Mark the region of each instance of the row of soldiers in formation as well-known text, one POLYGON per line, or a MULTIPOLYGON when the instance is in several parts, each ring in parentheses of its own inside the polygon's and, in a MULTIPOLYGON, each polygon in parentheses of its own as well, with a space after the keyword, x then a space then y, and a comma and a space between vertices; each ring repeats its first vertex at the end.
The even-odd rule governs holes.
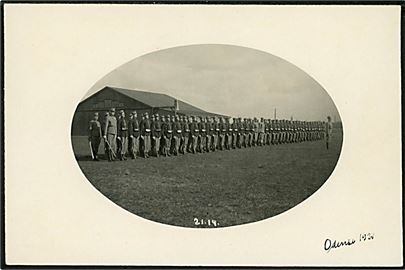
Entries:
POLYGON ((98 113, 94 113, 94 119, 90 121, 89 134, 89 141, 93 159, 98 161, 98 150, 102 138, 104 139, 105 151, 110 162, 116 159, 125 160, 128 154, 134 159, 140 156, 147 158, 151 155, 158 156, 166 156, 190 153, 201 153, 219 150, 228 150, 237 148, 261 146, 276 144, 293 143, 306 141, 321 140, 330 134, 325 122, 319 121, 298 121, 261 119, 253 118, 233 118, 231 123, 229 118, 220 117, 176 116, 152 114, 144 113, 139 122, 136 110, 131 112, 128 120, 123 110, 119 111, 118 120, 115 116, 115 111, 113 107, 106 116, 103 126, 98 119, 98 113))

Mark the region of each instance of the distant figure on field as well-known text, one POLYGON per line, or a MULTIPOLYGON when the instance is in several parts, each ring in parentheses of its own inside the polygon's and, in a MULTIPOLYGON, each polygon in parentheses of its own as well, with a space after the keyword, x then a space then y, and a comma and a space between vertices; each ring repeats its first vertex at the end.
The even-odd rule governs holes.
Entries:
POLYGON ((327 120, 328 120, 325 125, 325 134, 326 144, 326 148, 329 149, 329 144, 331 139, 332 133, 332 126, 331 117, 329 116, 328 115, 327 120))

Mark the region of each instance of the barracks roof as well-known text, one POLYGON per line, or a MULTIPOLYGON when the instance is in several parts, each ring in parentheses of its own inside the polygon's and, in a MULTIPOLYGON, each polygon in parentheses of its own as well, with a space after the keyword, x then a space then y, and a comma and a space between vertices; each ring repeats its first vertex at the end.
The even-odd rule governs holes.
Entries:
MULTIPOLYGON (((169 109, 169 107, 174 105, 175 98, 165 94, 152 92, 129 89, 120 88, 116 87, 106 86, 96 93, 96 94, 104 90, 109 89, 113 90, 140 102, 148 106, 156 108, 163 107, 167 107, 161 109, 169 109)), ((208 112, 203 110, 188 103, 184 102, 180 100, 177 100, 179 109, 178 112, 189 115, 209 115, 224 116, 224 115, 213 113, 208 112)), ((86 99, 90 99, 93 95, 86 99)))

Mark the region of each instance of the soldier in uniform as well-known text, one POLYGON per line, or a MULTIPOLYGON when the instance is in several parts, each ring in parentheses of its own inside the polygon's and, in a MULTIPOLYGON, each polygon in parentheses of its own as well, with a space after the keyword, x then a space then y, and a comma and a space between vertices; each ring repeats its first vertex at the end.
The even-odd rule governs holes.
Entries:
POLYGON ((162 116, 161 119, 161 127, 162 131, 161 144, 161 153, 162 155, 167 157, 169 153, 168 154, 167 147, 167 133, 168 127, 165 116, 162 116))
POLYGON ((253 120, 250 118, 248 118, 249 134, 249 139, 248 146, 251 147, 253 146, 253 144, 255 133, 254 135, 255 125, 253 124, 253 120))
POLYGON ((167 115, 166 118, 165 135, 165 150, 166 156, 171 156, 171 150, 173 131, 173 123, 172 123, 170 115, 167 115))
POLYGON ((159 157, 160 149, 160 147, 162 124, 159 118, 160 118, 158 114, 155 114, 154 120, 152 124, 152 129, 151 133, 154 147, 153 148, 153 152, 156 157, 159 157))
POLYGON ((225 147, 228 151, 229 150, 231 149, 232 139, 232 127, 229 118, 226 118, 225 124, 226 126, 226 130, 225 143, 225 147))
POLYGON ((140 125, 137 118, 137 113, 138 112, 134 111, 131 113, 131 117, 129 122, 129 126, 130 146, 130 153, 132 158, 135 159, 137 156, 137 152, 139 152, 139 147, 140 129, 140 125))
POLYGON ((190 125, 191 135, 191 151, 194 155, 195 154, 197 150, 197 146, 199 133, 199 129, 197 121, 195 116, 193 116, 192 119, 192 121, 190 125))
POLYGON ((175 121, 173 124, 173 133, 174 141, 173 139, 174 144, 173 149, 173 154, 177 156, 179 152, 180 150, 181 152, 180 145, 182 134, 182 124, 181 124, 179 116, 177 116, 175 117, 175 121))
POLYGON ((247 121, 247 118, 244 118, 244 120, 242 124, 243 134, 243 145, 245 148, 248 147, 249 139, 249 125, 247 121))
POLYGON ((212 150, 215 152, 218 148, 219 150, 219 139, 220 125, 219 121, 217 117, 214 117, 213 120, 213 125, 214 131, 212 136, 213 138, 213 145, 212 150))
POLYGON ((146 111, 144 115, 144 120, 142 120, 141 125, 141 137, 144 143, 144 145, 143 154, 144 158, 149 158, 149 156, 151 149, 151 122, 149 118, 149 115, 146 111))
POLYGON ((237 141, 236 145, 239 149, 240 148, 242 147, 243 135, 242 128, 243 130, 242 123, 240 116, 237 120, 237 124, 236 126, 237 130, 236 135, 237 133, 237 141))
POLYGON ((259 123, 258 124, 258 145, 263 146, 265 141, 265 127, 264 118, 261 118, 259 123))
POLYGON ((236 149, 238 134, 238 125, 237 118, 233 118, 232 121, 233 119, 231 126, 231 132, 232 136, 231 143, 231 147, 232 149, 236 149))
MULTIPOLYGON (((109 111, 105 112, 104 118, 101 124, 102 128, 102 134, 104 139, 105 132, 104 134, 105 131, 103 127, 105 127, 107 121, 108 115, 109 117, 109 112, 107 112, 109 111)), ((108 159, 108 154, 109 148, 106 142, 102 143, 104 144, 104 152, 108 159)))
POLYGON ((155 155, 155 142, 152 136, 153 134, 153 128, 155 120, 155 116, 153 113, 150 115, 151 131, 151 149, 150 153, 151 155, 155 155))
POLYGON ((125 112, 122 110, 120 110, 120 115, 119 117, 117 127, 118 125, 117 137, 119 144, 119 156, 120 160, 126 160, 126 155, 128 147, 128 124, 126 119, 125 118, 125 112))
POLYGON ((104 130, 104 140, 106 143, 108 147, 108 151, 107 156, 108 156, 108 160, 111 161, 115 160, 116 147, 117 131, 117 120, 115 116, 115 108, 111 108, 110 110, 110 114, 111 115, 107 116, 104 130))
POLYGON ((205 152, 206 138, 207 132, 206 128, 206 124, 203 117, 198 117, 198 128, 199 130, 198 149, 200 153, 204 153, 205 152))
POLYGON ((325 125, 325 134, 326 148, 329 149, 329 146, 332 135, 332 131, 333 127, 332 125, 331 118, 329 115, 327 118, 327 121, 325 125))
POLYGON ((188 118, 187 116, 183 116, 182 129, 182 137, 181 148, 181 152, 183 155, 189 152, 189 144, 190 130, 188 118))
POLYGON ((89 132, 88 139, 91 145, 92 157, 93 161, 98 161, 98 151, 102 136, 101 125, 99 121, 98 120, 99 114, 95 111, 93 119, 90 121, 89 126, 89 132))
POLYGON ((266 145, 270 145, 271 143, 271 138, 270 127, 271 123, 270 125, 271 120, 270 119, 266 119, 265 122, 265 143, 266 145))
POLYGON ((225 120, 222 116, 221 118, 220 126, 219 137, 219 148, 220 150, 224 150, 225 148, 225 138, 227 129, 226 125, 225 120))

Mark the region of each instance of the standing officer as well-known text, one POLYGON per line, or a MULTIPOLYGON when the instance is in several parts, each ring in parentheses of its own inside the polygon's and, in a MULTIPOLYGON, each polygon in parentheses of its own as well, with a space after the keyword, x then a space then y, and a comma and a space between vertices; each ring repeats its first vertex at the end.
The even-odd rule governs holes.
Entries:
POLYGON ((120 110, 120 115, 118 121, 118 127, 117 136, 119 144, 119 150, 120 160, 126 160, 126 155, 128 147, 128 124, 126 119, 125 118, 125 112, 122 110, 120 110))
POLYGON ((106 142, 108 149, 108 160, 111 161, 115 160, 116 145, 117 133, 117 120, 115 116, 115 108, 111 108, 110 110, 110 114, 111 115, 107 116, 104 130, 104 141, 106 142))
POLYGON ((162 124, 159 118, 160 118, 158 114, 155 114, 154 121, 153 120, 151 135, 152 135, 153 143, 154 147, 152 153, 157 157, 159 157, 160 150, 161 132, 162 127, 161 129, 162 124))
POLYGON ((144 145, 143 154, 144 158, 149 158, 149 154, 151 150, 151 122, 149 118, 149 116, 147 112, 145 112, 144 116, 144 120, 142 120, 141 125, 141 137, 144 143, 144 145))
POLYGON ((90 121, 89 126, 89 134, 88 139, 91 145, 92 157, 93 161, 98 161, 98 151, 102 136, 101 125, 99 121, 98 120, 99 115, 97 111, 96 113, 95 111, 93 119, 90 121))
POLYGON ((135 111, 134 110, 131 114, 132 117, 131 118, 129 122, 129 126, 130 144, 130 153, 133 159, 135 159, 137 155, 137 153, 140 149, 139 148, 140 126, 140 125, 137 118, 137 112, 135 111))

